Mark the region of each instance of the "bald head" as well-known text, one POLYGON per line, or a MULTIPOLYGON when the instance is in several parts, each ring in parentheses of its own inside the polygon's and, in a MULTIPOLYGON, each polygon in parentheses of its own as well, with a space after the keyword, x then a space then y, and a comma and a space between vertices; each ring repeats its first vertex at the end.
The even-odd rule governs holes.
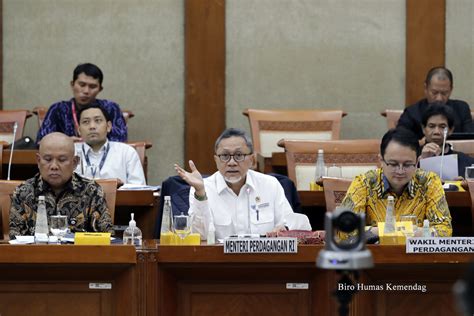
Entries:
POLYGON ((63 189, 65 184, 70 180, 79 160, 75 155, 75 149, 74 144, 71 138, 61 133, 56 132, 47 135, 41 140, 38 154, 37 155, 37 162, 41 177, 49 184, 56 193, 59 193, 63 189))

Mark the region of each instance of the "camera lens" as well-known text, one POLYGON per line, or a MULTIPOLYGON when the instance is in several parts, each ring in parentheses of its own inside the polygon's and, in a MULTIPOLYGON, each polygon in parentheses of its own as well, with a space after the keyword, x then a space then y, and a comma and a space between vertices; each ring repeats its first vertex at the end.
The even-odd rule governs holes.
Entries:
POLYGON ((334 224, 335 228, 339 229, 340 231, 348 233, 353 231, 357 228, 358 222, 358 218, 356 214, 350 211, 344 211, 335 218, 334 224))

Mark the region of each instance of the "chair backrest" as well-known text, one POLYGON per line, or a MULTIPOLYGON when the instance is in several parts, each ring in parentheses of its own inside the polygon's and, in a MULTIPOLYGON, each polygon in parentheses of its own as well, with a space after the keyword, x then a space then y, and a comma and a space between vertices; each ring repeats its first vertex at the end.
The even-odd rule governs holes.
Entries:
POLYGON ((403 110, 398 110, 388 109, 380 113, 382 116, 386 117, 388 129, 391 129, 396 127, 398 123, 399 119, 403 112, 403 110))
POLYGON ((380 166, 379 152, 380 150, 380 140, 376 139, 342 140, 323 141, 309 140, 305 141, 301 140, 288 140, 284 139, 279 141, 279 146, 284 147, 286 152, 287 168, 289 177, 296 185, 298 190, 309 190, 310 182, 315 180, 315 165, 317 158, 317 153, 319 149, 324 149, 324 159, 326 167, 337 166, 341 168, 341 176, 352 180, 355 176, 380 166))
POLYGON ((326 207, 327 212, 333 212, 336 208, 336 207, 340 205, 345 196, 348 189, 352 181, 353 180, 341 178, 323 177, 323 184, 324 192, 326 207))
POLYGON ((31 113, 27 110, 0 110, 0 141, 4 141, 8 143, 12 143, 12 142, 22 138, 24 130, 26 119, 30 117, 31 113), (17 122, 17 131, 15 139, 13 139, 13 130, 14 122, 17 122))
POLYGON ((471 212, 472 224, 471 222, 472 233, 474 233, 474 181, 469 179, 467 180, 466 180, 468 185, 471 201, 471 212))
POLYGON ((469 156, 474 157, 474 140, 449 140, 447 141, 451 144, 454 151, 462 152, 469 156))
POLYGON ((110 215, 111 215, 112 223, 114 223, 115 208, 116 202, 117 183, 117 179, 96 179, 95 181, 101 186, 105 194, 105 197, 110 215))
POLYGON ((8 241, 9 237, 9 219, 11 203, 11 197, 14 192, 16 187, 24 181, 16 181, 0 180, 0 205, 2 225, 1 224, 2 229, 3 239, 8 241))
POLYGON ((148 180, 147 174, 148 160, 146 154, 146 149, 148 149, 152 147, 152 143, 148 141, 137 141, 133 142, 128 142, 127 144, 131 145, 130 146, 134 147, 137 152, 144 171, 145 179, 148 180))
POLYGON ((248 109, 242 113, 248 117, 251 129, 253 144, 256 152, 261 154, 265 157, 270 157, 272 152, 282 152, 283 150, 277 146, 277 141, 283 138, 292 139, 303 139, 330 140, 339 139, 341 120, 345 113, 340 110, 270 110, 248 109))
MULTIPOLYGON (((39 128, 41 126, 48 110, 48 108, 43 106, 36 106, 32 111, 36 116, 37 114, 39 128)), ((129 110, 122 110, 122 113, 126 123, 127 123, 129 119, 134 117, 135 116, 133 112, 129 110)))

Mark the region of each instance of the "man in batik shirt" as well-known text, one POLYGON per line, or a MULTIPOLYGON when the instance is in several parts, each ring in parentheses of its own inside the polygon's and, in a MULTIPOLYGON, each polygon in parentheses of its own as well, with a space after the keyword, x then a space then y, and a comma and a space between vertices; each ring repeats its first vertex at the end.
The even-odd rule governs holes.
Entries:
POLYGON ((68 225, 72 232, 113 232, 112 220, 107 208, 102 188, 93 181, 81 177, 73 172, 78 164, 78 158, 75 154, 74 144, 71 138, 61 133, 51 133, 44 137, 41 143, 37 157, 39 172, 35 177, 28 180, 17 188, 13 194, 10 212, 9 234, 11 239, 19 235, 34 235, 37 209, 39 196, 45 196, 47 215, 50 216, 59 213, 68 217, 68 225))
POLYGON ((417 137, 410 131, 403 128, 397 128, 389 131, 382 137, 380 159, 382 167, 357 176, 351 184, 341 205, 352 210, 357 213, 366 213, 366 224, 372 226, 371 232, 378 234, 377 223, 385 221, 387 199, 388 195, 394 196, 395 204, 394 214, 398 222, 401 215, 416 215, 419 224, 423 223, 424 218, 430 221, 430 227, 434 235, 446 237, 452 235, 451 217, 440 178, 435 173, 417 169, 417 165, 421 150, 417 137))

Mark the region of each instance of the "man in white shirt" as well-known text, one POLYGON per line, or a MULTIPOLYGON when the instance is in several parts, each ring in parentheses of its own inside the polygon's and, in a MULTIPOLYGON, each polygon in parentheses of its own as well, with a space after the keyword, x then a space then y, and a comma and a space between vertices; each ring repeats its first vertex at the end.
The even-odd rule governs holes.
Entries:
POLYGON ((206 239, 210 222, 215 226, 216 238, 220 239, 237 234, 264 234, 268 232, 295 229, 311 230, 308 218, 304 215, 294 213, 286 198, 282 187, 276 178, 249 169, 255 164, 256 158, 250 138, 244 131, 232 128, 226 130, 220 135, 215 144, 215 153, 214 157, 218 171, 209 177, 203 179, 193 162, 189 161, 191 172, 186 171, 175 163, 175 169, 180 177, 191 186, 189 215, 192 219, 192 228, 194 232, 200 233, 202 239, 206 239))
POLYGON ((138 155, 135 149, 129 145, 120 142, 108 141, 107 134, 111 129, 112 125, 107 112, 98 104, 94 102, 83 107, 79 113, 79 133, 85 143, 76 143, 76 153, 80 158, 80 162, 75 171, 80 175, 91 178, 117 178, 120 183, 145 185, 146 183, 143 169, 138 155))

